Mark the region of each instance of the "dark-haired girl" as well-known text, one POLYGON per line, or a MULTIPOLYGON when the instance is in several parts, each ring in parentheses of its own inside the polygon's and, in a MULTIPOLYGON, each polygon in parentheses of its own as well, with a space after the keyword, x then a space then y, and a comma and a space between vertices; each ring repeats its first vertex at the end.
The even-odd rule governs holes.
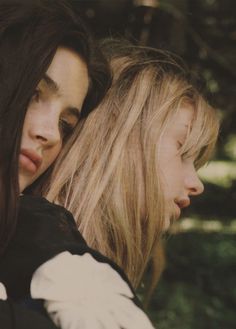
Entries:
MULTIPOLYGON (((31 2, 19 1, 1 1, 0 8, 0 155, 0 252, 0 327, 6 329, 24 329, 28 328, 41 329, 51 329, 55 327, 43 310, 39 308, 39 303, 28 302, 27 296, 36 297, 38 293, 47 292, 58 293, 70 301, 76 288, 76 307, 55 303, 52 309, 48 310, 55 324, 61 328, 72 329, 76 328, 86 329, 105 328, 109 329, 152 328, 151 323, 138 305, 138 301, 125 275, 115 264, 95 251, 89 248, 77 229, 73 217, 64 208, 50 203, 39 196, 49 177, 53 163, 64 146, 69 145, 77 138, 78 132, 77 124, 81 117, 85 117, 103 96, 109 84, 109 71, 105 61, 95 48, 89 34, 75 12, 63 1, 54 1, 44 0, 31 2), (78 284, 72 285, 64 274, 70 269, 67 254, 76 255, 78 284), (51 285, 44 276, 55 270, 58 285, 51 285), (38 196, 24 195, 19 198, 20 192, 29 193, 33 190, 38 196)), ((47 296, 41 298, 47 301, 47 296)))

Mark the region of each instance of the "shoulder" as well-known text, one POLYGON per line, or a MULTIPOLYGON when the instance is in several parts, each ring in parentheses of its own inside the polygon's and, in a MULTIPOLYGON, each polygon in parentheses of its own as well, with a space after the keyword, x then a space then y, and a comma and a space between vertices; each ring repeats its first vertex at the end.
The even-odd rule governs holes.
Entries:
POLYGON ((53 230, 58 229, 66 231, 68 229, 77 231, 77 227, 74 219, 71 213, 61 206, 50 202, 46 198, 29 195, 25 195, 20 197, 19 203, 18 226, 27 230, 35 230, 36 228, 41 230, 44 226, 48 230, 52 229, 53 230))

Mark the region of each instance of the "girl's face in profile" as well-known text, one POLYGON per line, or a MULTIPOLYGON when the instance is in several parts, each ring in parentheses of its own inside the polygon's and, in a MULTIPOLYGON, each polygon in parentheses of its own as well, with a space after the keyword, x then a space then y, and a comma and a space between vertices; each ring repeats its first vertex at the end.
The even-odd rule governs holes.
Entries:
POLYGON ((87 67, 83 60, 74 52, 65 48, 58 48, 53 60, 47 71, 37 87, 29 105, 24 122, 19 160, 19 183, 21 192, 28 186, 34 182, 41 174, 43 174, 54 161, 60 152, 64 140, 69 137, 78 122, 81 109, 88 90, 89 82, 87 67))
POLYGON ((179 218, 181 211, 181 209, 190 205, 190 196, 201 194, 204 189, 203 185, 198 176, 194 164, 195 157, 188 157, 180 153, 180 149, 186 139, 191 128, 194 113, 193 112, 193 107, 185 105, 176 113, 165 131, 161 140, 159 155, 159 165, 162 172, 163 180, 164 196, 166 203, 166 216, 165 229, 168 228, 172 220, 179 218))

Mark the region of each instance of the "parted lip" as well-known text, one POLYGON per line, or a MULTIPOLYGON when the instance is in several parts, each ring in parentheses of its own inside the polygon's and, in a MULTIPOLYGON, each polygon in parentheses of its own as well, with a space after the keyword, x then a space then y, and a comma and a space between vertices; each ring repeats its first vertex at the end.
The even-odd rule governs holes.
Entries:
POLYGON ((30 149, 23 149, 25 148, 21 149, 20 153, 27 157, 34 163, 37 168, 37 170, 40 166, 42 162, 42 157, 35 152, 34 150, 30 149))

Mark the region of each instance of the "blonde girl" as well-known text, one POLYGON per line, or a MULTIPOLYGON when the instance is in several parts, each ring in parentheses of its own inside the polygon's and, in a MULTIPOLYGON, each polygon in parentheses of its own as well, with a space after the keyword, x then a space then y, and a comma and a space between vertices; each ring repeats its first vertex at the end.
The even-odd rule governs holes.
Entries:
POLYGON ((218 121, 215 111, 210 107, 196 88, 190 83, 185 69, 180 61, 167 52, 124 44, 115 41, 104 44, 104 52, 109 60, 113 74, 112 86, 101 105, 86 119, 81 127, 80 135, 58 160, 47 195, 48 200, 61 204, 73 213, 79 230, 90 247, 100 251, 121 266, 135 288, 139 284, 154 248, 171 223, 179 217, 182 208, 189 206, 191 197, 203 193, 203 186, 197 175, 197 170, 207 162, 214 148, 218 132, 218 121))

